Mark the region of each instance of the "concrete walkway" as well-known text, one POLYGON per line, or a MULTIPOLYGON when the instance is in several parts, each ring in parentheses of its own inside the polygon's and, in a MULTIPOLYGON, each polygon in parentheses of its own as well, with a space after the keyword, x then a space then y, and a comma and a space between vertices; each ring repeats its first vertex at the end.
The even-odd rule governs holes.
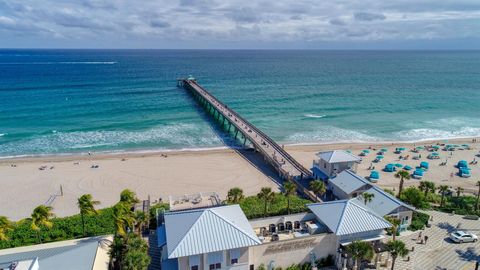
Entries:
POLYGON ((422 236, 428 235, 428 240, 426 244, 417 243, 417 238, 420 231, 399 236, 397 239, 404 241, 410 250, 414 246, 414 251, 409 254, 410 260, 399 258, 397 259, 395 269, 402 270, 431 270, 473 270, 475 266, 475 262, 480 260, 480 242, 458 244, 449 240, 449 234, 457 229, 458 224, 460 223, 459 230, 469 231, 480 236, 480 221, 469 220, 465 219, 460 215, 455 215, 434 211, 428 211, 427 214, 433 216, 432 226, 422 231, 422 236))

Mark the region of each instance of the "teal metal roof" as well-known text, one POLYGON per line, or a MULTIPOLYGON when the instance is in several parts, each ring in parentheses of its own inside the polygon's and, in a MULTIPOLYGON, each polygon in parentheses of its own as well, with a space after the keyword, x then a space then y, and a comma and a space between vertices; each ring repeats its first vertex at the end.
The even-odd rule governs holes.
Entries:
POLYGON ((243 212, 238 205, 229 205, 220 207, 165 213, 165 224, 168 259, 232 249, 262 244, 254 232, 243 212))
POLYGON ((330 230, 338 236, 380 230, 391 227, 391 224, 371 210, 363 205, 356 199, 351 199, 349 200, 341 200, 307 205, 310 210, 315 214, 319 221, 326 225, 330 230))

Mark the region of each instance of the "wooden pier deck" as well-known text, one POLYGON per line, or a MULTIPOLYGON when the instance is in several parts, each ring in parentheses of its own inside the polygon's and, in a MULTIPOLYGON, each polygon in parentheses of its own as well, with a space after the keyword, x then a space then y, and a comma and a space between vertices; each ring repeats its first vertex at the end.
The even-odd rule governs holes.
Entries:
POLYGON ((249 141, 255 149, 255 150, 262 154, 265 161, 272 165, 278 173, 281 178, 289 180, 295 183, 299 192, 305 196, 315 201, 319 200, 312 191, 308 190, 307 180, 312 179, 312 174, 310 170, 306 168, 297 161, 280 146, 268 136, 233 110, 223 103, 197 83, 195 79, 190 78, 188 79, 179 79, 179 85, 190 91, 193 96, 216 120, 221 121, 223 126, 227 121, 228 127, 228 132, 233 126, 236 140, 240 132, 242 136, 244 146, 249 141))

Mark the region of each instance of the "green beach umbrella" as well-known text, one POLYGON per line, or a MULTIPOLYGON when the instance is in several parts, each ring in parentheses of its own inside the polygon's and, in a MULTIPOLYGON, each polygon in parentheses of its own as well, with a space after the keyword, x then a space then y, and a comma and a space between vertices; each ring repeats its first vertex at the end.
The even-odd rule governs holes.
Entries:
POLYGON ((399 168, 403 167, 403 165, 399 163, 395 163, 397 164, 394 164, 394 166, 399 168))
POLYGON ((389 150, 387 148, 383 148, 382 147, 381 152, 387 152, 389 150))
POLYGON ((385 157, 383 155, 379 155, 375 158, 379 159, 383 159, 385 157))
POLYGON ((370 151, 366 149, 362 150, 363 153, 369 153, 370 151))
POLYGON ((433 153, 430 155, 435 156, 439 156, 439 154, 437 153, 433 153))
POLYGON ((422 146, 417 146, 416 149, 418 150, 422 150, 425 148, 422 146))
POLYGON ((435 145, 433 146, 432 147, 432 148, 437 149, 441 148, 439 147, 441 146, 435 145))

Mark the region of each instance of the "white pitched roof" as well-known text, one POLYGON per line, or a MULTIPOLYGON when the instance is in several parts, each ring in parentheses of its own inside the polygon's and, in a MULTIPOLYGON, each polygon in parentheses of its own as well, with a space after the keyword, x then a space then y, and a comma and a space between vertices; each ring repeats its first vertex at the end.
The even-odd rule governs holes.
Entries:
POLYGON ((351 162, 357 162, 361 160, 361 158, 343 150, 334 150, 332 151, 321 152, 317 153, 318 158, 319 157, 323 160, 329 163, 351 162))
POLYGON ((329 182, 343 191, 347 194, 351 194, 352 192, 357 190, 366 185, 370 186, 370 184, 367 180, 360 176, 349 170, 345 170, 340 173, 335 177, 329 180, 329 182))
MULTIPOLYGON (((394 196, 386 192, 377 186, 371 185, 371 188, 365 191, 369 193, 375 195, 370 202, 367 202, 367 206, 379 215, 384 216, 391 213, 396 209, 402 206, 413 211, 415 210, 415 208, 405 203, 398 199, 394 196)), ((363 202, 360 195, 357 199, 363 202)))
POLYGON ((226 250, 262 244, 254 232, 243 212, 238 205, 230 205, 219 207, 186 211, 165 213, 165 223, 167 247, 168 258, 175 258, 218 251, 226 250))
POLYGON ((337 235, 345 235, 364 232, 379 230, 391 227, 391 224, 381 217, 376 214, 371 210, 364 206, 356 199, 351 199, 349 200, 341 200, 307 205, 320 221, 328 227, 331 231, 337 235))

